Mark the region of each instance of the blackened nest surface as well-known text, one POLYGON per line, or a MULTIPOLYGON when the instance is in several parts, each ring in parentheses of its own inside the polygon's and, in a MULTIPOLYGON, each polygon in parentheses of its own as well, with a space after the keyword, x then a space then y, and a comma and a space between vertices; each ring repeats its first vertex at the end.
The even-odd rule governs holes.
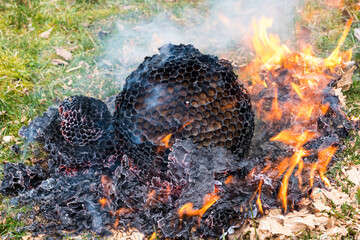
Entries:
POLYGON ((199 148, 208 146, 225 147, 241 157, 247 153, 250 145, 254 127, 254 117, 251 110, 250 97, 246 90, 236 82, 237 77, 234 72, 230 63, 224 60, 220 60, 215 56, 201 54, 197 49, 190 45, 167 45, 159 49, 161 54, 148 57, 127 79, 123 89, 116 99, 116 107, 114 119, 115 128, 125 142, 130 156, 136 156, 134 160, 135 164, 143 169, 152 168, 160 169, 154 164, 161 164, 171 150, 163 146, 163 138, 171 134, 167 144, 171 147, 176 139, 191 139, 199 148), (149 163, 143 159, 155 159, 160 157, 162 159, 149 163))
MULTIPOLYGON (((265 165, 265 158, 279 154, 289 154, 289 148, 283 145, 267 141, 260 143, 256 137, 253 148, 247 157, 254 128, 254 121, 248 94, 243 87, 235 83, 236 77, 229 63, 220 61, 216 57, 202 54, 191 45, 168 45, 160 49, 160 54, 146 59, 127 79, 126 85, 116 99, 116 109, 112 119, 106 105, 101 101, 81 96, 74 96, 64 100, 57 108, 51 108, 41 117, 37 117, 26 127, 21 128, 19 134, 30 141, 42 142, 48 154, 47 168, 32 167, 21 164, 6 164, 1 189, 1 194, 13 196, 12 204, 30 204, 42 218, 23 228, 36 234, 45 233, 60 236, 67 230, 78 234, 90 229, 98 234, 107 234, 111 228, 135 227, 146 234, 152 234, 155 226, 162 237, 183 239, 191 236, 218 237, 230 226, 258 213, 254 200, 261 179, 249 174, 254 169, 260 171, 265 165), (209 193, 217 199, 204 213, 193 216, 186 214, 180 219, 178 209, 191 202, 195 210, 202 208, 209 193), (168 149, 163 140, 168 134, 172 134, 168 144, 173 147, 168 149)), ((320 145, 328 138, 339 140, 347 135, 348 128, 336 106, 336 99, 329 95, 334 103, 327 115, 319 119, 319 131, 325 134, 322 141, 309 143, 309 148, 320 145)), ((272 208, 280 206, 277 198, 280 180, 271 180, 263 186, 263 208, 272 208)), ((302 193, 297 191, 297 178, 291 177, 289 187, 291 203, 294 207, 300 202, 302 193)), ((259 129, 267 136, 272 130, 258 122, 259 129)))

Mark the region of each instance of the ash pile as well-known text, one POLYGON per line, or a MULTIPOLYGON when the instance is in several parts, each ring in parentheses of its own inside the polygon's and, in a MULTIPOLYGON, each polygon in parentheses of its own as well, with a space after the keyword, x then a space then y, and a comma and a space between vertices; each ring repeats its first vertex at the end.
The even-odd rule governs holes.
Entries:
MULTIPOLYGON (((6 163, 1 188, 1 194, 12 197, 11 203, 19 205, 30 205, 35 209, 26 216, 33 219, 32 223, 20 230, 27 230, 37 234, 43 233, 60 237, 69 232, 79 234, 90 230, 100 235, 110 235, 112 229, 126 230, 133 227, 150 236, 156 228, 158 236, 165 238, 218 237, 231 226, 241 223, 245 219, 262 213, 264 209, 283 207, 285 212, 298 207, 302 199, 311 190, 310 186, 324 186, 324 181, 309 170, 304 172, 308 177, 299 178, 295 171, 288 172, 291 167, 298 172, 300 167, 288 161, 287 171, 280 172, 276 162, 280 157, 291 159, 293 155, 304 157, 303 165, 316 163, 323 167, 320 157, 322 149, 335 146, 335 153, 350 130, 351 124, 339 109, 336 98, 329 89, 322 90, 320 98, 330 103, 324 113, 318 116, 312 130, 317 133, 300 145, 274 140, 278 134, 293 124, 270 125, 253 111, 248 91, 239 83, 230 63, 215 56, 202 54, 191 45, 168 45, 160 48, 160 54, 149 57, 126 79, 126 84, 116 98, 114 113, 110 113, 105 102, 88 97, 73 96, 66 99, 56 108, 52 108, 20 130, 19 134, 30 142, 41 142, 47 155, 46 162, 43 166, 6 163), (278 197, 283 188, 283 177, 288 174, 288 181, 285 202, 278 197), (268 169, 277 171, 278 176, 268 169), (304 150, 307 154, 298 153, 304 150)), ((252 103, 265 99, 270 105, 277 100, 265 88, 261 93, 251 94, 252 103)), ((325 160, 329 162, 335 159, 325 152, 325 160)), ((282 74, 275 77, 280 83, 282 74)), ((313 170, 321 175, 320 168, 313 170)), ((266 104, 261 107, 268 111, 266 104)), ((294 138, 303 136, 294 134, 294 138)))

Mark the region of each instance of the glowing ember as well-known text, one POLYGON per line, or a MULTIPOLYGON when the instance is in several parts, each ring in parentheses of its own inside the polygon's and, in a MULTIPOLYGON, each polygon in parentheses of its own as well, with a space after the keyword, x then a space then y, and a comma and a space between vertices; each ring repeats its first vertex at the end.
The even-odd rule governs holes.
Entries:
POLYGON ((99 203, 100 203, 102 207, 106 207, 105 206, 107 202, 107 199, 105 198, 101 198, 100 200, 99 198, 99 203))

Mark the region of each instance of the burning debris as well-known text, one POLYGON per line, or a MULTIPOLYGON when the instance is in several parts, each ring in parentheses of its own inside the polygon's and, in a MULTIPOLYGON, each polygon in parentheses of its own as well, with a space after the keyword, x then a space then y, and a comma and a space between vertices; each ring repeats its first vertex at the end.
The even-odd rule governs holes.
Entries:
POLYGON ((33 120, 28 127, 23 127, 18 134, 31 141, 42 141, 48 154, 47 168, 10 164, 6 165, 1 190, 4 195, 16 196, 12 202, 19 204, 34 204, 41 219, 24 228, 33 232, 61 235, 64 230, 79 233, 88 229, 104 235, 113 228, 123 230, 135 228, 150 236, 156 228, 163 238, 219 237, 226 229, 268 209, 282 207, 285 213, 300 207, 302 199, 315 187, 329 186, 330 182, 324 174, 351 128, 351 122, 339 107, 338 98, 332 93, 332 86, 339 78, 338 74, 343 62, 350 59, 350 52, 342 53, 338 50, 351 25, 350 20, 337 48, 326 60, 314 57, 309 48, 300 53, 292 52, 275 37, 267 35, 266 29, 271 23, 264 20, 260 25, 254 24, 260 31, 253 41, 257 57, 253 62, 240 71, 241 79, 245 80, 246 89, 236 81, 237 77, 229 63, 214 56, 202 54, 191 45, 166 45, 160 49, 160 54, 149 57, 127 78, 124 88, 116 98, 114 116, 111 115, 105 103, 95 99, 81 96, 74 96, 66 99, 56 108, 50 108, 44 115, 33 120))

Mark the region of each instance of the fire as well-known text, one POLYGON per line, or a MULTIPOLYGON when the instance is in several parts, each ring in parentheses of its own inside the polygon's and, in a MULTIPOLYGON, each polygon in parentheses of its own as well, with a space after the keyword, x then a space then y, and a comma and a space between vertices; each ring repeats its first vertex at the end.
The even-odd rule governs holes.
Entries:
POLYGON ((149 239, 149 240, 153 240, 157 239, 157 235, 156 232, 153 232, 153 233, 149 239))
POLYGON ((281 119, 283 113, 282 109, 279 108, 278 101, 278 92, 277 88, 275 88, 274 93, 274 99, 272 103, 272 106, 270 114, 267 114, 266 117, 267 120, 277 121, 281 119))
POLYGON ((260 195, 261 197, 261 192, 263 181, 260 181, 260 183, 258 189, 258 197, 256 201, 257 204, 259 208, 260 213, 264 214, 262 213, 264 213, 263 210, 260 195))
POLYGON ((103 198, 99 199, 99 201, 100 205, 101 203, 102 208, 105 207, 106 203, 107 203, 107 199, 106 198, 103 198))
POLYGON ((252 39, 253 46, 255 50, 257 58, 256 62, 263 65, 269 70, 273 68, 273 66, 279 64, 283 59, 286 54, 290 53, 289 48, 281 43, 280 38, 277 36, 272 34, 268 35, 266 29, 270 28, 273 22, 271 19, 267 19, 263 17, 259 24, 253 21, 253 28, 257 30, 254 37, 252 39))
POLYGON ((324 175, 326 171, 327 166, 338 148, 336 147, 331 146, 323 150, 318 153, 319 158, 319 162, 317 162, 316 167, 319 173, 319 175, 324 182, 327 187, 330 187, 330 183, 327 177, 324 175))
POLYGON ((353 18, 352 18, 347 22, 346 27, 339 41, 337 46, 333 52, 331 53, 329 57, 324 60, 324 62, 325 66, 329 68, 332 72, 337 66, 341 65, 341 64, 343 60, 344 59, 348 61, 350 60, 352 55, 352 51, 347 51, 343 53, 340 52, 340 48, 344 41, 350 30, 351 25, 353 20, 353 18))
POLYGON ((170 146, 169 143, 170 137, 171 139, 172 134, 168 134, 168 135, 164 137, 161 141, 162 144, 167 148, 171 147, 170 146))
MULTIPOLYGON (((255 36, 251 39, 256 56, 254 60, 240 71, 240 77, 251 77, 251 82, 247 87, 251 95, 256 96, 263 92, 267 98, 258 98, 254 102, 255 110, 259 119, 271 126, 276 123, 281 123, 285 128, 269 140, 285 143, 293 148, 293 156, 278 159, 274 162, 268 162, 262 171, 254 169, 247 175, 251 179, 261 179, 257 191, 258 195, 256 201, 260 212, 264 212, 261 202, 261 191, 264 184, 266 184, 260 175, 265 173, 268 179, 281 179, 281 184, 278 194, 278 198, 281 202, 286 213, 288 206, 288 186, 291 176, 295 176, 298 180, 299 188, 302 192, 306 190, 303 186, 303 171, 310 174, 310 187, 313 186, 316 173, 329 188, 330 183, 325 174, 328 165, 336 151, 337 147, 329 146, 317 151, 318 161, 314 163, 304 162, 305 157, 317 153, 306 149, 303 145, 320 136, 316 129, 318 119, 326 114, 329 108, 329 103, 323 103, 325 90, 329 88, 329 83, 334 79, 333 75, 340 74, 346 62, 351 59, 352 51, 341 52, 340 48, 349 32, 353 19, 348 20, 337 46, 327 58, 323 59, 316 57, 313 53, 311 46, 305 46, 301 52, 293 52, 286 45, 281 44, 280 37, 267 33, 267 29, 271 27, 273 21, 262 17, 259 22, 253 22, 255 36), (286 92, 287 97, 281 97, 281 91, 286 92)), ((198 213, 192 209, 192 205, 188 205, 191 213, 198 213)), ((342 1, 327 1, 332 3, 342 1)))
POLYGON ((184 205, 178 210, 180 219, 182 219, 186 216, 189 217, 198 216, 200 221, 203 215, 216 201, 220 199, 220 196, 217 195, 218 190, 217 189, 215 186, 215 190, 211 193, 206 194, 203 200, 203 204, 202 208, 198 209, 194 209, 193 206, 194 206, 193 203, 187 203, 184 205))
POLYGON ((231 184, 233 182, 233 178, 235 178, 231 175, 229 176, 228 176, 224 183, 227 185, 231 184))

